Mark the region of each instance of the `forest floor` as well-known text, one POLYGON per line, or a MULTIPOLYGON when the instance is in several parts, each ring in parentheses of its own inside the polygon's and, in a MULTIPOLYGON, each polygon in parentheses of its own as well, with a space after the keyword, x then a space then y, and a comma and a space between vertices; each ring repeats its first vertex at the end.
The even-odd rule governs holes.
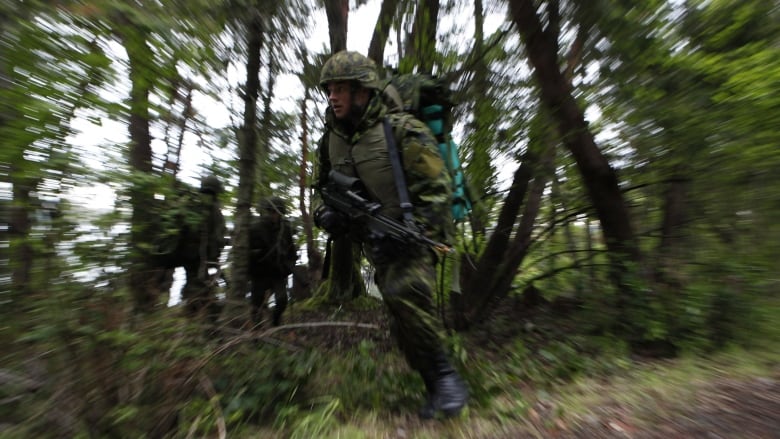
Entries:
MULTIPOLYGON (((745 361, 743 351, 728 356, 666 359, 632 358, 624 369, 613 374, 579 377, 549 386, 539 386, 539 382, 523 385, 509 396, 493 395, 490 403, 466 410, 458 419, 423 421, 416 416, 416 408, 372 417, 344 420, 352 426, 327 437, 359 438, 544 438, 780 438, 780 366, 776 352, 745 361), (515 398, 519 393, 523 402, 501 400, 515 398)), ((390 352, 396 348, 388 332, 333 326, 305 327, 313 322, 343 321, 386 328, 388 321, 383 309, 352 311, 340 308, 335 312, 311 311, 294 304, 285 316, 287 328, 274 333, 274 337, 291 344, 324 348, 335 353, 352 348, 366 338, 379 345, 378 351, 390 352)), ((518 337, 538 343, 539 337, 528 336, 529 317, 517 318, 516 309, 509 305, 494 324, 467 333, 463 342, 470 357, 484 356, 488 364, 499 362, 518 337)), ((534 333, 544 332, 533 321, 534 333)))

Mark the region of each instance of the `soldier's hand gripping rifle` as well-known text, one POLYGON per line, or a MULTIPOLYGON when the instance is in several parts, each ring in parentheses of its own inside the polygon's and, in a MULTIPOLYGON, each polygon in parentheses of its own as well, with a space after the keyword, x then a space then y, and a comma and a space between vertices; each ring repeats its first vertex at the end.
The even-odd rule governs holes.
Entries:
POLYGON ((387 236, 403 243, 417 243, 429 246, 434 250, 443 254, 455 252, 453 248, 443 243, 435 241, 427 237, 415 225, 408 225, 380 213, 381 204, 368 200, 359 194, 360 186, 360 180, 332 170, 328 175, 328 182, 321 190, 321 195, 324 203, 328 206, 348 217, 351 221, 362 222, 373 232, 381 236, 387 236))

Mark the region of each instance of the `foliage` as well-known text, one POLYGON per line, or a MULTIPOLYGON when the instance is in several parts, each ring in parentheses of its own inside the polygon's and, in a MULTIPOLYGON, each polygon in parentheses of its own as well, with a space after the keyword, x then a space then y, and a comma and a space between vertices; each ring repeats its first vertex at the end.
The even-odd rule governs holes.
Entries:
MULTIPOLYGON (((251 208, 257 196, 278 192, 289 196, 300 167, 299 91, 286 80, 291 76, 312 87, 324 54, 302 51, 322 3, 303 1, 162 1, 143 4, 105 0, 89 2, 0 1, 0 284, 2 363, 0 370, 0 435, 14 437, 209 437, 228 432, 236 437, 401 436, 389 419, 405 419, 422 401, 423 385, 387 343, 385 331, 334 353, 321 344, 298 350, 247 330, 210 327, 181 317, 177 307, 134 315, 127 287, 133 213, 155 213, 154 202, 132 205, 132 194, 171 196, 174 160, 185 180, 194 176, 189 160, 198 155, 235 190, 224 195, 225 212, 251 208), (257 132, 256 177, 240 182, 241 113, 246 102, 246 22, 255 18, 262 31, 256 115, 244 128, 257 132), (149 171, 131 170, 127 127, 145 104, 150 136, 149 171), (75 190, 101 183, 117 194, 109 210, 94 211, 71 199, 75 190), (88 149, 78 130, 102 127, 123 132, 88 149), (134 34, 142 35, 147 57, 131 64, 128 50, 134 34), (132 64, 136 82, 148 88, 148 101, 128 92, 132 64), (229 123, 211 116, 226 113, 229 123)), ((780 68, 777 2, 716 0, 679 2, 598 0, 590 2, 533 1, 546 32, 558 34, 550 55, 567 75, 571 96, 588 120, 587 129, 618 178, 616 182, 627 202, 642 258, 625 265, 623 283, 615 284, 600 225, 577 161, 540 110, 540 89, 531 79, 527 48, 505 17, 505 2, 486 2, 481 12, 458 1, 442 2, 435 47, 393 42, 397 50, 424 53, 434 72, 452 79, 458 104, 455 129, 481 209, 475 213, 483 227, 463 231, 457 247, 475 258, 482 255, 505 205, 513 169, 546 147, 552 151, 549 167, 539 167, 528 183, 541 182, 538 215, 506 299, 492 305, 485 321, 447 340, 472 392, 468 419, 419 427, 417 437, 501 437, 507 425, 532 422, 542 406, 557 398, 558 408, 545 423, 585 413, 608 382, 631 404, 648 405, 653 394, 677 399, 676 389, 723 366, 751 376, 771 373, 780 340, 777 241, 780 192, 777 117, 780 68), (636 355, 678 357, 679 377, 636 362, 636 355), (499 24, 477 29, 484 13, 499 24), (525 301, 536 289, 539 304, 525 301)), ((319 295, 299 308, 339 320, 381 312, 379 301, 345 291, 336 307, 319 295)), ((426 18, 424 9, 404 0, 392 25, 398 35, 411 33, 416 19, 426 18)), ((162 234, 192 220, 177 206, 161 212, 162 234)), ((438 296, 440 314, 449 322, 450 288, 438 296)), ((521 205, 506 225, 517 227, 525 217, 521 205)), ((308 126, 319 128, 323 121, 307 115, 308 126)), ((423 66, 409 56, 405 70, 423 66)), ((443 279, 452 279, 454 266, 444 268, 443 279)), ((506 271, 501 259, 489 271, 506 271)))

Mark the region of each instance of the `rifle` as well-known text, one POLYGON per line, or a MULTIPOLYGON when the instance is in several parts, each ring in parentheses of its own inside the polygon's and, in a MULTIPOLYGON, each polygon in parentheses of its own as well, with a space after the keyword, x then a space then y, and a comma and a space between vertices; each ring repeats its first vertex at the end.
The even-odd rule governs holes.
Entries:
POLYGON ((400 242, 409 243, 413 242, 425 245, 442 254, 454 253, 454 249, 448 245, 431 239, 425 236, 415 224, 406 224, 380 213, 381 204, 369 200, 360 195, 361 184, 358 178, 348 176, 332 169, 328 175, 328 182, 320 190, 323 201, 326 205, 347 216, 351 221, 362 222, 373 232, 382 236, 387 236, 400 242))

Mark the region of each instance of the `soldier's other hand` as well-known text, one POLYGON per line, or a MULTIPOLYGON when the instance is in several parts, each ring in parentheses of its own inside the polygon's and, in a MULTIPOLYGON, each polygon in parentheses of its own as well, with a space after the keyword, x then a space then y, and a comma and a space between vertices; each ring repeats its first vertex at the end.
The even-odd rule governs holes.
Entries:
POLYGON ((324 230, 332 236, 337 236, 346 232, 348 228, 347 219, 345 215, 326 205, 321 205, 314 213, 314 221, 316 226, 324 230))

